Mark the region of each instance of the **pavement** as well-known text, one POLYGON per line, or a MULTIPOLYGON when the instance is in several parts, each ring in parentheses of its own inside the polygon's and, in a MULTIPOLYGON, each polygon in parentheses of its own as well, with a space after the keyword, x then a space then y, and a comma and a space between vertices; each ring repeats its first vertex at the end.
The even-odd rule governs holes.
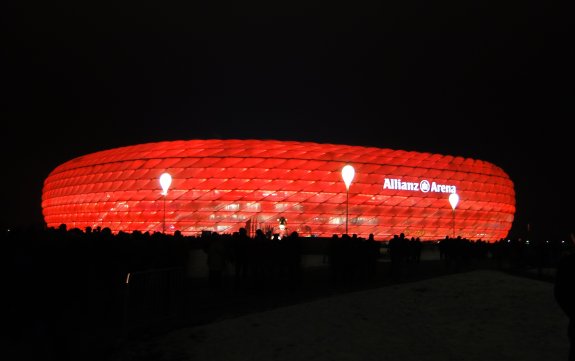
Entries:
POLYGON ((173 360, 245 361, 264 360, 285 361, 295 359, 325 361, 341 360, 470 361, 490 360, 507 361, 567 360, 566 318, 554 303, 552 296, 552 269, 522 270, 497 269, 489 259, 457 268, 449 267, 441 260, 427 259, 419 263, 407 265, 400 274, 392 275, 389 261, 378 262, 376 277, 339 283, 331 282, 329 267, 306 268, 299 287, 280 286, 260 287, 237 287, 229 276, 218 290, 211 289, 206 280, 195 280, 189 289, 182 322, 163 328, 156 325, 125 341, 122 347, 109 355, 108 361, 173 360))
MULTIPOLYGON (((154 285, 155 277, 151 277, 148 283, 154 292, 146 295, 145 299, 153 301, 161 294, 161 309, 153 302, 139 302, 137 298, 132 296, 138 309, 132 307, 125 292, 109 312, 102 309, 87 310, 77 306, 70 310, 64 319, 54 314, 48 322, 38 322, 17 328, 26 334, 15 335, 16 344, 6 344, 6 360, 76 360, 89 361, 122 360, 121 355, 135 345, 141 345, 178 330, 195 329, 236 319, 249 315, 262 314, 272 311, 372 290, 387 289, 402 285, 482 270, 499 270, 491 259, 473 261, 458 267, 446 264, 434 249, 429 249, 422 254, 421 262, 405 263, 399 272, 392 274, 390 261, 383 256, 376 264, 375 274, 371 277, 359 275, 348 281, 334 281, 328 264, 321 261, 303 267, 299 283, 273 282, 258 285, 247 283, 238 285, 229 269, 224 273, 221 287, 215 289, 210 286, 207 277, 188 278, 182 271, 179 278, 171 278, 154 285), (125 317, 126 313, 137 317, 125 317)), ((511 270, 506 268, 500 271, 549 284, 553 281, 553 268, 511 270)), ((130 358, 130 360, 155 360, 152 354, 149 358, 130 358)))
POLYGON ((399 273, 392 274, 391 265, 388 258, 381 258, 376 264, 375 274, 371 277, 359 276, 348 282, 333 282, 330 268, 326 263, 303 268, 299 283, 295 286, 284 282, 270 283, 263 286, 257 286, 248 283, 238 286, 230 270, 224 273, 221 288, 212 289, 206 277, 186 279, 181 306, 176 314, 155 320, 152 319, 130 328, 129 333, 120 338, 122 342, 130 342, 160 335, 174 329, 204 325, 253 313, 262 312, 288 306, 355 292, 386 287, 483 269, 499 270, 517 276, 552 283, 554 278, 554 268, 545 268, 538 270, 530 268, 518 269, 504 268, 500 270, 492 259, 474 260, 462 266, 448 265, 444 260, 440 260, 438 252, 432 249, 423 253, 420 262, 405 263, 399 273))

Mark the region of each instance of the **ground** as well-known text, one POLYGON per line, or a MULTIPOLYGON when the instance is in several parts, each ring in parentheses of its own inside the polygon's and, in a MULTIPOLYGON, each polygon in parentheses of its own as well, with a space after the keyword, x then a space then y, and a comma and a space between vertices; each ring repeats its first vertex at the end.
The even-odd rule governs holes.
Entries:
POLYGON ((139 340, 127 345, 110 357, 110 361, 131 360, 208 360, 212 361, 261 360, 377 360, 460 361, 487 360, 558 361, 567 360, 568 344, 566 333, 567 319, 554 302, 551 282, 512 275, 494 269, 477 269, 412 282, 393 284, 378 288, 339 294, 302 303, 215 321, 207 324, 185 328, 139 340))

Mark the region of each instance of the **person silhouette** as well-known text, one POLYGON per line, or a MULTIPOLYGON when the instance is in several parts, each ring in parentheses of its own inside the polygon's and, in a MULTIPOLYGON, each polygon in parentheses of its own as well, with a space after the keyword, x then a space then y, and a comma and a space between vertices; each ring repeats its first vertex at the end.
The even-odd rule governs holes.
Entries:
POLYGON ((553 291, 555 300, 559 306, 567 316, 569 321, 568 326, 567 333, 569 341, 569 352, 568 361, 575 361, 575 233, 570 233, 571 244, 568 250, 560 258, 556 271, 553 291))

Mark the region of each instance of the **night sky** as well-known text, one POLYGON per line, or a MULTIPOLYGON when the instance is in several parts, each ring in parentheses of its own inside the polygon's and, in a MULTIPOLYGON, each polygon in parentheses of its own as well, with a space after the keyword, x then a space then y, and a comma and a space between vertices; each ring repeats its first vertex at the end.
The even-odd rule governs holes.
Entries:
POLYGON ((573 83, 574 50, 569 30, 569 12, 549 2, 454 1, 433 2, 420 0, 322 6, 317 2, 265 5, 205 6, 196 1, 187 7, 155 8, 150 6, 101 8, 88 6, 31 8, 6 7, 2 12, 2 122, 1 141, 3 205, 0 220, 2 228, 41 224, 41 192, 44 178, 58 165, 77 156, 114 147, 164 140, 218 138, 299 140, 431 152, 485 160, 502 168, 515 184, 517 212, 511 235, 522 235, 528 223, 541 234, 548 232, 553 237, 565 237, 574 230, 573 191, 573 83))

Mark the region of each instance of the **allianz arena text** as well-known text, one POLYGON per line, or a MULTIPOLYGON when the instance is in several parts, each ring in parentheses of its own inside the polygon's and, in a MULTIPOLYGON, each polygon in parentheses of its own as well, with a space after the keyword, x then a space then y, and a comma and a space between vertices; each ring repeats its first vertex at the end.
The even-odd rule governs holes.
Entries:
POLYGON ((69 228, 108 227, 115 233, 122 231, 163 232, 171 234, 178 230, 184 235, 199 235, 204 231, 232 233, 243 227, 253 230, 257 228, 270 232, 287 232, 297 231, 301 236, 326 237, 347 233, 365 237, 372 233, 376 240, 388 240, 395 234, 404 233, 406 237, 418 237, 422 240, 438 240, 452 235, 492 242, 507 236, 515 215, 515 193, 513 183, 505 172, 494 164, 475 159, 428 153, 367 147, 290 141, 262 140, 228 140, 213 139, 157 142, 111 149, 75 158, 55 168, 45 180, 42 195, 42 210, 47 225, 53 228, 65 223, 69 228), (342 167, 352 165, 355 173, 348 189, 342 178, 342 167), (170 174, 172 181, 164 194, 158 179, 164 172, 170 174), (453 208, 449 200, 450 194, 457 194, 459 201, 453 208))

